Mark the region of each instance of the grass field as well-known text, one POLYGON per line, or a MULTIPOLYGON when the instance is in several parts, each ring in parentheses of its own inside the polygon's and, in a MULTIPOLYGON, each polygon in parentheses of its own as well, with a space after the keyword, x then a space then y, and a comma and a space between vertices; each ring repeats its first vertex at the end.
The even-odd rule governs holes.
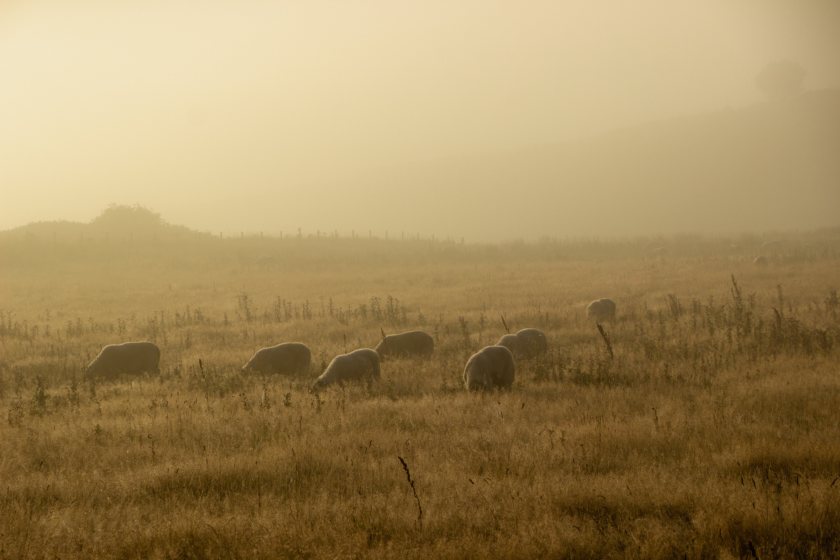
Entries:
POLYGON ((803 239, 791 236, 760 265, 754 264, 759 238, 513 244, 493 247, 415 240, 336 239, 64 240, 32 237, 0 241, 0 558, 455 558, 476 557, 827 558, 840 556, 840 239, 835 231, 803 239), (430 361, 386 360, 379 384, 330 388, 316 397, 306 388, 335 353, 378 343, 380 326, 390 333, 419 327, 436 336, 436 353, 430 361), (547 333, 551 349, 546 358, 519 363, 513 391, 493 394, 466 394, 460 377, 468 355, 502 335, 501 313, 513 329, 537 326, 547 333), (161 374, 91 382, 82 372, 104 343, 151 339, 162 349, 161 374), (241 374, 239 368, 258 347, 291 340, 306 342, 313 350, 314 371, 302 378, 241 374), (584 315, 586 302, 606 295, 618 303, 618 319, 605 326, 611 348, 584 315))

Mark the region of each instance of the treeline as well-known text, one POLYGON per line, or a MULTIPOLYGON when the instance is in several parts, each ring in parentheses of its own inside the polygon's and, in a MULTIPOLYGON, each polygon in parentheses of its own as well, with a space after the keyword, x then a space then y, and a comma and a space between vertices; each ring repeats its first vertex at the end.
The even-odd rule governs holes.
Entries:
POLYGON ((103 237, 35 235, 0 235, 0 268, 29 268, 128 263, 146 263, 178 267, 217 267, 226 265, 256 267, 271 267, 365 263, 388 264, 435 262, 483 262, 496 259, 515 260, 579 260, 641 258, 656 259, 709 258, 753 259, 760 257, 767 262, 792 262, 840 257, 840 231, 828 230, 803 234, 724 237, 686 236, 616 240, 583 239, 575 240, 544 239, 533 242, 517 241, 497 244, 467 243, 433 239, 389 240, 379 238, 315 237, 311 236, 282 238, 254 236, 227 238, 201 234, 177 236, 115 236, 103 237))
POLYGON ((794 233, 734 235, 730 236, 686 235, 616 239, 581 238, 577 239, 542 238, 536 241, 516 241, 494 244, 465 242, 461 240, 379 235, 369 232, 364 235, 315 232, 307 234, 301 231, 291 236, 238 235, 232 236, 204 233, 166 223, 155 213, 139 207, 111 207, 89 224, 66 222, 42 222, 0 233, 0 267, 30 269, 119 264, 146 264, 153 268, 159 266, 196 269, 213 269, 222 266, 252 267, 327 266, 338 264, 421 264, 425 262, 485 262, 495 260, 578 260, 635 258, 660 259, 705 258, 761 259, 764 263, 840 258, 840 228, 794 233))

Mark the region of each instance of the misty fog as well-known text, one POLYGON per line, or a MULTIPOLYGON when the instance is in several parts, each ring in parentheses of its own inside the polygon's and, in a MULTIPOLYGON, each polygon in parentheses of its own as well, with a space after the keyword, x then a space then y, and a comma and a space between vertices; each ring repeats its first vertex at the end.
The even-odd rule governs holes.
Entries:
POLYGON ((90 221, 109 204, 137 204, 154 209, 169 222, 211 232, 373 231, 486 239, 796 229, 840 226, 840 4, 828 0, 671 2, 647 0, 630 3, 542 0, 526 4, 502 1, 359 2, 161 1, 4 1, 0 7, 0 123, 0 230, 42 220, 90 221), (803 69, 802 80, 778 96, 761 87, 760 71, 781 60, 803 69))

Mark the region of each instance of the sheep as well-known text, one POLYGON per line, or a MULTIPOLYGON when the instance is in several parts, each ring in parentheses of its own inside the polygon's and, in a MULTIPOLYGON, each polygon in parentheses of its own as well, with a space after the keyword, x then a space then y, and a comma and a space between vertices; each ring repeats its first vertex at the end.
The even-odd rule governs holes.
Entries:
POLYGON ((315 392, 334 383, 342 384, 347 381, 368 380, 380 380, 380 366, 379 355, 374 349, 363 348, 334 357, 323 373, 314 381, 311 387, 311 392, 315 392))
POLYGON ((543 331, 535 328, 526 328, 520 330, 514 334, 507 334, 502 336, 495 344, 509 349, 517 359, 522 359, 533 358, 545 353, 548 347, 546 337, 543 331))
POLYGON ((522 329, 516 333, 512 334, 503 314, 500 316, 501 322, 508 334, 502 336, 495 345, 507 347, 514 355, 517 359, 524 358, 532 358, 541 355, 547 351, 547 340, 543 331, 535 328, 528 328, 522 329))
POLYGON ((242 368, 243 372, 251 372, 267 374, 275 373, 286 374, 296 374, 308 371, 311 361, 311 351, 305 344, 294 342, 288 342, 269 347, 263 348, 257 351, 242 368))
POLYGON ((105 345, 95 359, 86 367, 86 376, 113 376, 123 373, 137 374, 146 372, 159 373, 160 351, 157 345, 150 342, 127 342, 119 344, 105 345))
POLYGON ((464 371, 464 381, 467 391, 473 391, 499 389, 509 389, 512 385, 515 375, 515 363, 513 355, 509 349, 503 346, 486 346, 471 356, 467 362, 464 371))
POLYGON ((606 298, 603 298, 593 301, 587 306, 586 311, 588 319, 593 319, 597 322, 601 322, 607 320, 615 320, 616 305, 613 300, 606 298))
POLYGON ((432 336, 422 331, 411 331, 387 336, 381 328, 382 339, 375 349, 381 358, 401 356, 411 356, 430 357, 434 350, 434 340, 432 336))

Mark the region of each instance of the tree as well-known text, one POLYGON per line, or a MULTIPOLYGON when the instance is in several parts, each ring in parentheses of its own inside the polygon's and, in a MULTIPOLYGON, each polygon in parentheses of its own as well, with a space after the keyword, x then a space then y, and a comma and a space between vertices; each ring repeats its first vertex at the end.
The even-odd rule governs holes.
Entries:
POLYGON ((116 232, 155 232, 161 229, 165 224, 159 214, 138 205, 131 206, 119 205, 111 205, 90 223, 102 231, 116 232))

